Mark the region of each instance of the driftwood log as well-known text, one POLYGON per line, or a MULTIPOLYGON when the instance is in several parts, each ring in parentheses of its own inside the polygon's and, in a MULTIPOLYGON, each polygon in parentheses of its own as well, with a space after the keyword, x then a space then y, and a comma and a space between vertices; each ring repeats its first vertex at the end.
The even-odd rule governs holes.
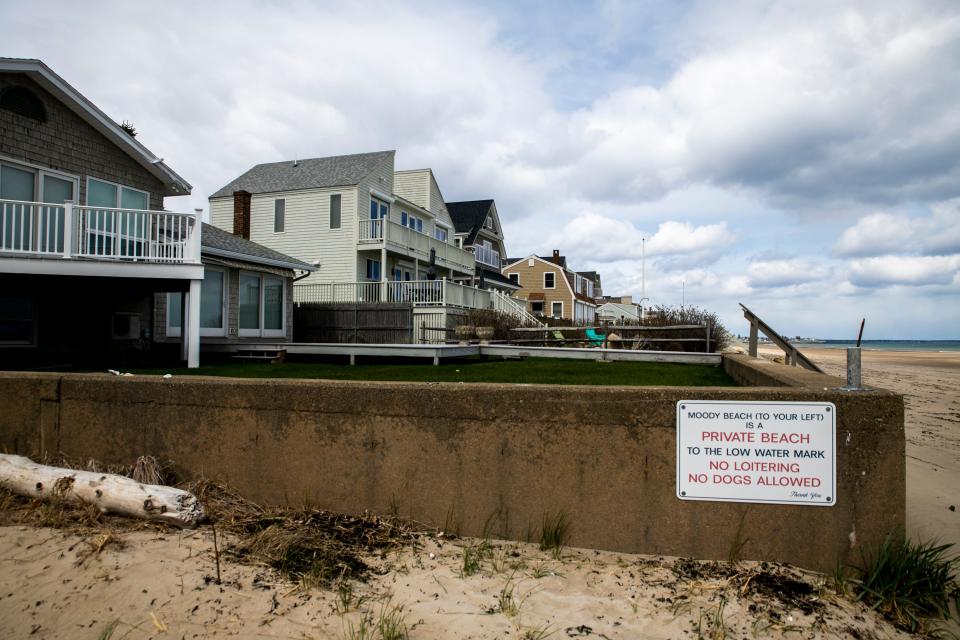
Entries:
POLYGON ((123 476, 49 466, 38 464, 23 456, 0 454, 0 486, 20 495, 48 500, 64 500, 68 502, 84 502, 96 505, 102 512, 168 523, 183 528, 194 527, 204 519, 203 507, 192 493, 168 486, 145 484, 123 476))

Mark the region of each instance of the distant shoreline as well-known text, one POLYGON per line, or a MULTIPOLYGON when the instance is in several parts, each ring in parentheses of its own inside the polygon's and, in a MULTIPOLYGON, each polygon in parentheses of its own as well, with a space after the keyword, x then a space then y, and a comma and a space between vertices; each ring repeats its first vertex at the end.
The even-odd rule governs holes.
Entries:
MULTIPOLYGON (((861 344, 861 348, 866 351, 910 351, 933 352, 960 352, 960 340, 864 340, 861 344)), ((832 340, 804 339, 789 341, 792 345, 802 348, 812 348, 843 349, 856 346, 856 342, 848 340, 832 340)), ((776 346, 773 342, 761 341, 760 344, 764 346, 776 346)), ((743 344, 747 344, 747 340, 743 340, 743 344)))

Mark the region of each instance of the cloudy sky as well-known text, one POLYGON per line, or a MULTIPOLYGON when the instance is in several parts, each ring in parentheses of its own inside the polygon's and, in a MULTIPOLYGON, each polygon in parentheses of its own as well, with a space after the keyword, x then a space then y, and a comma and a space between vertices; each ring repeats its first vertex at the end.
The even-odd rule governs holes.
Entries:
POLYGON ((748 331, 736 302, 744 302, 783 333, 834 338, 854 337, 861 317, 867 317, 866 338, 960 339, 960 3, 945 2, 655 2, 329 3, 315 2, 0 2, 4 56, 40 58, 116 120, 131 120, 143 142, 195 186, 192 198, 168 198, 169 209, 205 208, 207 196, 255 163, 396 148, 398 169, 431 166, 448 201, 495 197, 512 257, 561 249, 576 269, 601 271, 605 293, 641 295, 641 239, 646 237, 646 293, 653 304, 702 306, 718 312, 734 334, 748 331))

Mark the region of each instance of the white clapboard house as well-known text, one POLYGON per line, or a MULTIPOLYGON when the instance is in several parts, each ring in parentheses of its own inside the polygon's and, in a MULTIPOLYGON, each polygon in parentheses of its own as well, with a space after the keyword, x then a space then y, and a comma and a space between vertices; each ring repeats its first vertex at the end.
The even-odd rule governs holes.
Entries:
MULTIPOLYGON (((315 271, 294 286, 294 302, 329 304, 384 303, 412 305, 416 327, 451 327, 469 309, 494 309, 525 316, 525 309, 500 291, 477 287, 477 261, 473 251, 456 245, 454 225, 432 169, 397 171, 394 166, 395 151, 379 152, 258 164, 210 196, 210 217, 212 225, 315 266, 315 271)), ((442 334, 432 334, 431 340, 442 340, 442 334)), ((417 332, 418 340, 427 334, 417 332)))

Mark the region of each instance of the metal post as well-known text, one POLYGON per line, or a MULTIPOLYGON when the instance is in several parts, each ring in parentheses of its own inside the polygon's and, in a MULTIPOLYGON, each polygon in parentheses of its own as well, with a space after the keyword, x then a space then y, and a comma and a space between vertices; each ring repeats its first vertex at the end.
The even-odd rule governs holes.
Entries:
POLYGON ((857 390, 861 389, 861 347, 849 347, 847 350, 847 389, 857 390))
POLYGON ((752 317, 750 327, 750 333, 748 351, 750 356, 756 358, 758 351, 758 321, 752 317))

